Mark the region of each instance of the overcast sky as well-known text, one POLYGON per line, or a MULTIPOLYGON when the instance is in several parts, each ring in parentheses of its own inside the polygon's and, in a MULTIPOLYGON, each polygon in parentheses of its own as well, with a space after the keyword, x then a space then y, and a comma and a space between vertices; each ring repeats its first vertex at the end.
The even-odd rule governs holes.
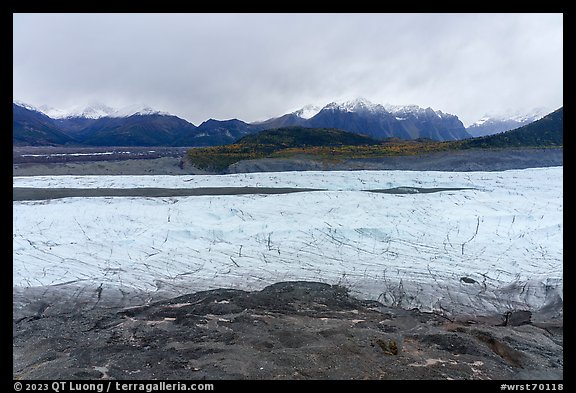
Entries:
POLYGON ((456 114, 466 126, 488 113, 493 114, 513 111, 526 112, 536 107, 552 111, 563 105, 563 14, 262 14, 13 14, 13 98, 35 106, 46 105, 61 109, 98 102, 117 107, 143 103, 186 119, 197 125, 210 118, 223 119, 237 118, 248 122, 262 120, 294 111, 308 104, 325 105, 331 102, 363 97, 375 103, 414 104, 456 114))

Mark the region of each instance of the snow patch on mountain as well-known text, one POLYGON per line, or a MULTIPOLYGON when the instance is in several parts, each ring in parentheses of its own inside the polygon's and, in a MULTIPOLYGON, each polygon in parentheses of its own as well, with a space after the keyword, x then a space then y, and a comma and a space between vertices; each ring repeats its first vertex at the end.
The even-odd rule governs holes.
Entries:
POLYGON ((302 108, 292 113, 293 114, 303 119, 309 119, 316 115, 322 108, 318 106, 314 105, 307 105, 302 108))

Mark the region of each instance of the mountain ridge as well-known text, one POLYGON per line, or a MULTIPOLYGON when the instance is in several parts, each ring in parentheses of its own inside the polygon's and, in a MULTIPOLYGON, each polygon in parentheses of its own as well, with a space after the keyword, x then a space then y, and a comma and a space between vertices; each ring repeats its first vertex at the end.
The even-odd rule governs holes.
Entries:
POLYGON ((373 103, 362 97, 351 100, 338 102, 334 101, 321 108, 308 105, 296 111, 257 123, 258 125, 273 128, 292 126, 302 126, 314 128, 335 128, 354 133, 367 135, 373 138, 381 140, 392 137, 398 137, 402 139, 410 139, 427 138, 435 140, 454 140, 470 138, 462 122, 454 115, 430 108, 422 108, 416 105, 385 105, 373 103), (302 113, 306 112, 307 116, 301 117, 302 113))
POLYGON ((13 105, 15 113, 13 125, 13 145, 75 144, 89 146, 115 146, 122 145, 137 146, 191 146, 204 147, 230 144, 245 136, 269 129, 284 127, 333 128, 364 135, 380 140, 391 138, 410 140, 425 138, 438 141, 461 140, 472 137, 457 116, 438 110, 411 105, 375 104, 364 98, 358 98, 353 100, 329 103, 323 107, 307 105, 295 111, 263 121, 248 123, 238 119, 221 120, 209 119, 197 126, 177 116, 153 109, 145 105, 134 105, 120 109, 114 109, 101 103, 66 115, 61 110, 55 118, 48 116, 37 107, 14 101, 13 105))

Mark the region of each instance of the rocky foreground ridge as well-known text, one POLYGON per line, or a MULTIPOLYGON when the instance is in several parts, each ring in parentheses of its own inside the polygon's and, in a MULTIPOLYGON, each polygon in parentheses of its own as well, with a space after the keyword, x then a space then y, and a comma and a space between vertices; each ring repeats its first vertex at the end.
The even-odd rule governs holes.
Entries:
POLYGON ((74 287, 14 288, 13 339, 13 379, 117 379, 122 380, 211 379, 536 379, 563 379, 563 323, 561 319, 534 322, 528 310, 513 310, 503 315, 458 318, 388 307, 374 301, 359 300, 349 296, 345 287, 315 282, 279 282, 255 292, 227 289, 204 291, 171 298, 151 299, 149 294, 119 293, 105 296, 101 288, 74 287))

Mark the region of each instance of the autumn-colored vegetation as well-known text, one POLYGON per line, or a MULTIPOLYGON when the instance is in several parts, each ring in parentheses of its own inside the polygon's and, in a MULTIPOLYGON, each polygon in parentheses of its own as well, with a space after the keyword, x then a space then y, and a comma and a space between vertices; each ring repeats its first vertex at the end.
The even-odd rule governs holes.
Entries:
POLYGON ((331 129, 304 129, 296 127, 267 131, 241 139, 235 144, 222 146, 190 149, 187 154, 188 159, 198 168, 222 171, 232 164, 245 160, 268 158, 289 158, 297 156, 305 156, 318 160, 337 161, 355 158, 371 158, 388 156, 421 154, 449 149, 453 142, 437 142, 426 140, 405 141, 397 139, 391 139, 383 141, 377 141, 367 137, 331 129))
POLYGON ((190 149, 187 153, 188 160, 195 166, 200 169, 207 169, 221 171, 225 169, 230 165, 237 162, 245 160, 264 158, 273 153, 275 151, 265 145, 247 145, 233 144, 229 145, 203 148, 196 148, 190 149))

